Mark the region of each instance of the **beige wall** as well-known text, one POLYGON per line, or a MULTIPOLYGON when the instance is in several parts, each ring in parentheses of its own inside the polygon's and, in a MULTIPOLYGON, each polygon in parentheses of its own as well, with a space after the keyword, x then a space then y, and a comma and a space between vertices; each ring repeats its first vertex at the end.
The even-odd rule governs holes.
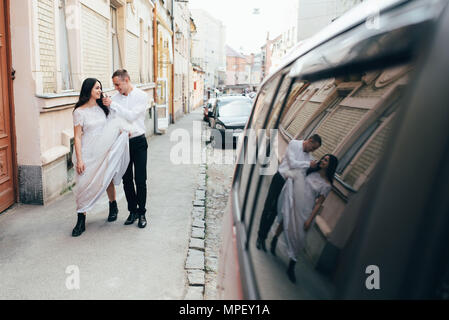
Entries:
POLYGON ((109 69, 111 55, 109 41, 109 22, 105 17, 83 5, 81 7, 81 53, 82 61, 83 79, 91 77, 99 79, 102 83, 104 88, 111 88, 110 79, 111 70, 109 69))
POLYGON ((127 41, 126 56, 127 58, 125 67, 129 73, 132 81, 136 83, 139 81, 139 38, 135 35, 127 31, 127 41))
MULTIPOLYGON (((70 64, 73 86, 73 91, 62 91, 62 81, 60 64, 61 58, 59 34, 66 31, 59 28, 59 0, 24 0, 11 2, 12 64, 16 72, 16 78, 13 83, 14 89, 16 138, 17 148, 17 160, 19 168, 19 181, 21 169, 25 177, 29 169, 37 173, 37 180, 31 182, 42 185, 25 194, 41 193, 43 203, 58 196, 68 183, 68 176, 65 162, 66 156, 70 151, 70 139, 73 135, 72 109, 77 100, 82 81, 88 77, 98 78, 102 83, 105 91, 112 90, 112 59, 110 17, 110 1, 88 0, 66 0, 66 16, 70 64)), ((119 11, 119 33, 127 36, 120 39, 123 67, 129 69, 134 84, 148 93, 150 102, 152 101, 154 84, 150 82, 149 70, 144 70, 143 83, 139 83, 139 59, 144 59, 144 69, 152 68, 152 45, 147 43, 152 40, 152 4, 145 0, 135 0, 133 8, 123 0, 113 0, 119 11), (146 46, 139 45, 141 35, 145 38, 146 46), (143 19, 144 32, 140 32, 140 23, 143 19), (143 58, 139 55, 140 51, 144 52, 143 58)), ((151 119, 147 119, 147 133, 152 134, 153 130, 151 119)))
POLYGON ((60 146, 64 146, 63 133, 66 129, 70 134, 70 136, 73 136, 73 123, 72 116, 73 108, 68 108, 63 110, 55 112, 40 112, 40 124, 41 154, 43 155, 51 149, 60 146))
POLYGON ((37 73, 35 66, 35 56, 31 54, 34 48, 34 40, 30 31, 33 25, 33 17, 37 14, 33 9, 32 1, 10 1, 11 8, 10 15, 12 21, 11 25, 12 41, 11 39, 12 59, 12 66, 16 71, 16 78, 13 83, 15 110, 15 114, 17 161, 19 165, 40 165, 40 157, 39 120, 39 111, 36 106, 36 99, 34 95, 36 91, 36 82, 34 81, 37 73), (31 50, 23 50, 28 47, 31 50))
POLYGON ((38 27, 39 49, 40 63, 39 65, 42 75, 43 93, 57 93, 56 76, 56 43, 55 38, 56 34, 55 29, 55 0, 37 0, 37 23, 38 27))
POLYGON ((193 90, 193 107, 194 109, 202 106, 204 102, 203 100, 204 98, 204 73, 196 71, 192 71, 193 77, 193 82, 196 82, 196 89, 193 90))

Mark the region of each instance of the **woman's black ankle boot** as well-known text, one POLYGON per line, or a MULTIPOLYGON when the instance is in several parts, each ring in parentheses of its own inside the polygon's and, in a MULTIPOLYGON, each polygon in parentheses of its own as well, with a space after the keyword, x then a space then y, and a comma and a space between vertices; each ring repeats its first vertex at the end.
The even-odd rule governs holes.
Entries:
POLYGON ((85 218, 86 218, 85 214, 81 213, 78 213, 78 216, 77 223, 75 227, 72 232, 72 236, 75 237, 76 237, 82 234, 85 230, 85 218))
POLYGON ((109 202, 109 210, 108 221, 111 222, 116 220, 117 219, 118 211, 117 203, 115 200, 111 202, 109 202))
POLYGON ((294 260, 290 260, 289 267, 288 265, 287 273, 288 277, 291 282, 296 283, 295 270, 295 266, 296 262, 294 260))
POLYGON ((279 237, 275 236, 272 239, 271 243, 271 247, 270 250, 273 255, 276 256, 276 253, 275 252, 277 244, 278 238, 279 237))

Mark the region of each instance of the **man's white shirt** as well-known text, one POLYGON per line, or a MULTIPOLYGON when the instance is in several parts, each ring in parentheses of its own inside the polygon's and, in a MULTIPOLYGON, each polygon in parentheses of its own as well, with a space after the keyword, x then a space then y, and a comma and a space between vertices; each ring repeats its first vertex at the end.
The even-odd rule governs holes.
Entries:
POLYGON ((303 151, 303 144, 304 140, 291 140, 288 145, 286 153, 280 165, 279 166, 278 171, 285 180, 287 171, 292 169, 307 168, 310 166, 310 163, 313 159, 310 154, 303 151))
POLYGON ((118 93, 111 97, 112 102, 110 106, 111 110, 119 116, 129 121, 132 126, 132 129, 130 138, 136 137, 146 133, 145 122, 145 114, 148 104, 148 95, 139 88, 134 87, 132 91, 126 96, 118 93))

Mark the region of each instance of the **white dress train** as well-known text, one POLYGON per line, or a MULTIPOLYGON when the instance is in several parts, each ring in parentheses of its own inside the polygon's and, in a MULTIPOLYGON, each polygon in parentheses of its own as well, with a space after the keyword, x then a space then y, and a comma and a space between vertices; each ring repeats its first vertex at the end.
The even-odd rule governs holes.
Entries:
MULTIPOLYGON (((115 185, 120 184, 122 178, 128 166, 130 160, 129 149, 129 141, 128 132, 130 129, 128 122, 112 114, 107 117, 102 109, 98 106, 95 106, 81 109, 77 108, 73 113, 73 120, 74 126, 81 125, 83 133, 81 139, 81 151, 82 159, 85 165, 85 171, 80 175, 76 173, 75 176, 76 185, 74 191, 77 207, 77 212, 86 212, 92 209, 93 205, 106 190, 112 180, 115 185)), ((77 162, 76 153, 73 151, 72 161, 75 167, 77 162)))
MULTIPOLYGON (((301 249, 304 247, 304 241, 306 233, 304 229, 304 224, 309 218, 313 210, 315 204, 315 200, 321 195, 327 196, 331 190, 331 186, 326 180, 322 178, 318 172, 314 172, 306 176, 306 169, 303 168, 290 170, 286 172, 286 182, 279 196, 278 203, 278 221, 282 219, 285 242, 287 246, 287 253, 290 259, 296 261, 301 249)), ((314 219, 310 227, 315 223, 314 219)))

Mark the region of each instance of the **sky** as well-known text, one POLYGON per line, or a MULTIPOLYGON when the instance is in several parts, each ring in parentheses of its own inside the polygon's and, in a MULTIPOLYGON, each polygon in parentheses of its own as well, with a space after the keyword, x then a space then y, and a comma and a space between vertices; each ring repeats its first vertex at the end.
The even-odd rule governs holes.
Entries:
POLYGON ((288 29, 289 25, 295 18, 294 4, 298 0, 190 0, 189 5, 190 9, 202 9, 208 12, 215 18, 222 21, 226 27, 226 44, 238 51, 246 54, 260 52, 260 47, 265 44, 268 30, 270 33, 270 40, 281 34, 283 31, 288 29), (252 13, 257 7, 260 13, 257 15, 252 13))

